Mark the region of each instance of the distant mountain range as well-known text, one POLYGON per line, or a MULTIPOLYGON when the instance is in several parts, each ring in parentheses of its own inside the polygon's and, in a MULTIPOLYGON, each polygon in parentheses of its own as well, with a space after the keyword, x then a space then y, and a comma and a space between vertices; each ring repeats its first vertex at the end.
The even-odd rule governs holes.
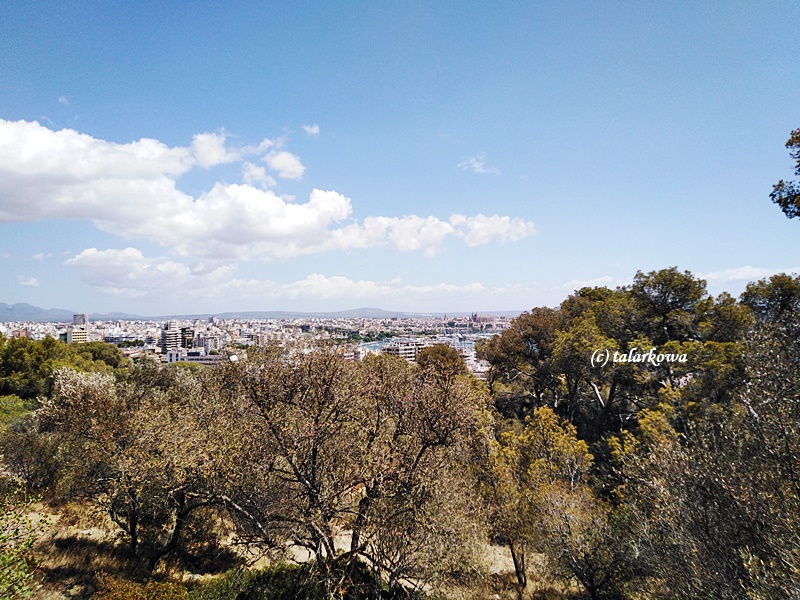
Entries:
MULTIPOLYGON (((11 305, 0 302, 0 322, 17 321, 42 322, 72 322, 75 311, 57 308, 45 309, 25 303, 18 303, 11 305)), ((105 314, 93 313, 88 315, 90 320, 139 320, 143 317, 122 313, 111 313, 105 314)))
MULTIPOLYGON (((239 319, 243 320, 317 318, 331 319, 338 318, 366 318, 377 319, 400 318, 423 318, 443 315, 443 313, 415 313, 390 311, 374 308, 359 308, 349 310, 330 312, 257 311, 151 316, 146 317, 124 313, 92 313, 88 315, 91 321, 137 320, 204 319, 213 316, 223 319, 239 319)), ((25 303, 8 304, 0 303, 0 322, 18 321, 39 322, 72 322, 75 311, 57 308, 45 309, 25 303)), ((483 312, 479 314, 488 314, 510 316, 516 316, 523 311, 496 311, 491 313, 483 312)), ((448 316, 469 316, 469 312, 448 312, 448 316)))

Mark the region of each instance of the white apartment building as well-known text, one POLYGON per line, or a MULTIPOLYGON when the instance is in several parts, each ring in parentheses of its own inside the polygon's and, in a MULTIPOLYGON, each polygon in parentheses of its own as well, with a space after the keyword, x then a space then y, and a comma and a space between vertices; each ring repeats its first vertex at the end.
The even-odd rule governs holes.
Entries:
POLYGON ((403 358, 409 362, 416 362, 417 356, 420 350, 431 345, 430 341, 419 339, 402 339, 391 341, 382 347, 381 351, 387 354, 403 358))

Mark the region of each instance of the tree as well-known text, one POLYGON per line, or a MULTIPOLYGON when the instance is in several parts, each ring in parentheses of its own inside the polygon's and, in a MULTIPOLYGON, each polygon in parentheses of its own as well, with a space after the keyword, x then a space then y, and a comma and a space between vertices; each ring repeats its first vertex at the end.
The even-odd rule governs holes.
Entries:
POLYGON ((113 368, 124 365, 124 357, 118 349, 111 345, 100 342, 94 342, 86 345, 68 344, 48 336, 38 341, 22 338, 7 339, 0 335, 0 395, 13 394, 29 402, 29 407, 33 408, 35 399, 49 394, 52 390, 52 377, 55 370, 62 367, 67 367, 88 372, 111 372, 113 368))
POLYGON ((469 374, 468 368, 456 349, 446 344, 437 344, 420 350, 417 357, 417 365, 431 377, 445 386, 449 385, 456 377, 469 374))
MULTIPOLYGON (((787 217, 792 218, 800 217, 800 186, 795 182, 786 182, 782 179, 774 186, 770 197, 773 202, 778 205, 787 217)), ((786 145, 790 152, 790 156, 795 160, 795 175, 800 176, 800 127, 791 132, 790 138, 787 140, 786 145)))
POLYGON ((99 341, 94 341, 78 345, 75 349, 78 354, 85 356, 93 361, 98 361, 104 363, 110 367, 116 369, 127 365, 129 361, 117 346, 99 341))
MULTIPOLYGON (((436 501, 447 494, 441 486, 458 479, 454 462, 468 454, 463 447, 474 430, 485 399, 468 378, 455 378, 445 386, 427 381, 425 369, 414 369, 403 360, 379 355, 357 364, 325 349, 291 354, 276 347, 251 349, 247 359, 215 371, 214 391, 226 409, 226 429, 237 432, 236 439, 224 439, 231 460, 225 473, 228 503, 244 537, 268 547, 281 548, 288 542, 309 552, 330 596, 335 598, 347 584, 358 559, 364 559, 395 589, 418 580, 430 580, 438 561, 430 559, 438 550, 440 559, 457 554, 442 540, 453 539, 454 531, 445 526, 458 512, 443 514, 436 501), (342 530, 350 530, 349 549, 341 550, 336 541, 342 530)), ((451 509, 461 499, 450 497, 451 509)))
POLYGON ((479 356, 491 364, 488 383, 498 409, 503 415, 523 418, 538 406, 557 404, 560 397, 560 386, 557 374, 551 368, 553 348, 556 334, 562 320, 562 313, 551 308, 541 307, 524 313, 512 321, 511 326, 500 335, 495 335, 487 342, 476 346, 479 356))
POLYGON ((699 303, 706 297, 706 281, 694 278, 688 270, 681 274, 675 266, 670 268, 645 274, 640 271, 635 275, 633 283, 629 289, 643 316, 646 336, 656 345, 661 345, 669 341, 684 341, 699 339, 695 317, 699 303))
POLYGON ((616 536, 610 507, 595 496, 587 481, 593 460, 586 443, 577 438, 575 428, 568 423, 561 422, 551 409, 544 407, 535 410, 521 431, 506 431, 491 447, 485 473, 485 487, 491 525, 495 538, 509 548, 514 564, 520 598, 527 584, 526 553, 537 550, 547 556, 555 573, 576 579, 593 599, 619 598, 626 578, 625 561, 614 540, 616 536))
POLYGON ((215 433, 197 423, 204 418, 200 383, 188 372, 144 363, 118 382, 113 375, 102 373, 81 373, 65 368, 56 371, 53 396, 46 400, 36 416, 40 438, 55 446, 60 459, 54 493, 65 498, 84 498, 102 509, 127 536, 130 551, 151 570, 168 554, 176 550, 190 515, 198 509, 211 505, 214 499, 204 457, 209 436, 215 433))
POLYGON ((749 283, 741 296, 741 303, 750 308, 758 319, 769 322, 776 322, 790 320, 800 313, 800 276, 793 276, 786 274, 775 274, 769 278, 760 280, 754 283, 749 283))
POLYGON ((704 281, 674 267, 645 274, 639 271, 630 287, 613 290, 606 288, 582 288, 567 298, 557 310, 540 308, 519 316, 508 330, 477 347, 480 355, 492 364, 490 384, 496 407, 506 417, 524 419, 534 407, 547 406, 576 426, 578 437, 589 443, 595 456, 602 462, 606 451, 603 439, 635 425, 636 412, 659 404, 659 391, 666 386, 685 388, 684 401, 700 406, 729 400, 730 392, 743 377, 741 344, 753 321, 748 307, 724 293, 715 299, 706 294, 704 281), (686 354, 687 362, 668 361, 655 362, 638 358, 633 363, 625 357, 646 354, 651 348, 656 355, 663 353, 678 357, 686 354))
POLYGON ((651 591, 670 598, 795 598, 800 594, 800 476, 800 329, 795 318, 776 322, 759 322, 751 332, 742 356, 747 375, 729 389, 726 403, 709 402, 701 417, 682 422, 678 406, 685 389, 664 389, 661 405, 638 414, 638 428, 611 440, 612 455, 618 466, 621 484, 614 490, 629 516, 632 543, 639 548, 641 563, 648 574, 651 591))

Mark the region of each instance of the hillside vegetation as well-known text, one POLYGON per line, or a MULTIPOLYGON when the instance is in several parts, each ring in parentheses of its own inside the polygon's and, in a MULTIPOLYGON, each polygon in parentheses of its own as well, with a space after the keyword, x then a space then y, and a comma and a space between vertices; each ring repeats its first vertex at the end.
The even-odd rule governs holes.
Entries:
POLYGON ((417 364, 382 355, 349 362, 331 348, 258 347, 217 368, 191 369, 147 360, 128 362, 114 346, 0 338, 0 446, 3 482, 0 533, 0 595, 6 597, 203 598, 408 598, 413 597, 650 599, 667 598, 794 598, 800 595, 800 279, 781 274, 749 285, 740 298, 708 295, 704 281, 674 268, 636 275, 630 287, 579 289, 556 308, 537 307, 514 320, 512 327, 476 348, 492 367, 484 383, 471 376, 455 350, 440 345, 422 351, 417 364))

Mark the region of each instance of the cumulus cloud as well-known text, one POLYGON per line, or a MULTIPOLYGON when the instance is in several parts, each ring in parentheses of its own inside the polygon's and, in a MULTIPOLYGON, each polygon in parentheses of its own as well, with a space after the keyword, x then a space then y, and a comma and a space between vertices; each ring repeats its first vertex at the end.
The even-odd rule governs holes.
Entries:
POLYGON ((273 187, 278 184, 275 179, 266 173, 266 169, 264 168, 249 162, 245 162, 242 167, 243 181, 249 185, 265 188, 273 187))
POLYGON ((225 132, 196 134, 190 147, 170 147, 157 140, 145 138, 125 144, 105 141, 68 129, 53 131, 35 122, 12 122, 0 120, 0 221, 32 221, 48 219, 89 220, 99 228, 127 240, 146 239, 170 249, 179 256, 212 259, 288 258, 322 251, 385 247, 401 251, 421 251, 431 257, 451 236, 471 247, 496 241, 515 241, 536 233, 533 222, 501 215, 452 215, 448 220, 433 216, 408 215, 400 217, 369 216, 360 221, 352 220, 352 201, 336 191, 313 189, 304 203, 271 191, 277 181, 261 166, 243 159, 255 154, 280 178, 298 179, 306 170, 297 156, 281 148, 285 141, 265 140, 256 146, 230 148, 225 132), (216 183, 209 191, 194 197, 177 188, 177 178, 194 168, 205 168, 243 160, 241 184, 216 183))
POLYGON ((32 259, 37 261, 41 261, 52 256, 52 253, 47 253, 41 252, 31 256, 32 259))
POLYGON ((320 127, 316 123, 312 125, 303 125, 303 129, 308 136, 317 137, 320 133, 320 127))
POLYGON ((501 242, 516 241, 535 234, 537 230, 533 222, 517 218, 495 215, 488 217, 481 214, 472 217, 456 214, 446 221, 430 216, 425 218, 415 215, 400 217, 366 217, 361 224, 356 223, 334 231, 330 246, 341 248, 365 248, 381 246, 387 246, 400 251, 424 250, 426 256, 433 256, 449 235, 462 239, 469 246, 477 246, 486 244, 496 240, 501 242))
POLYGON ((234 151, 225 147, 226 137, 224 133, 202 133, 193 135, 191 149, 196 163, 200 166, 206 168, 228 163, 235 162, 241 159, 241 152, 234 151))
POLYGON ((388 246, 400 251, 407 251, 424 249, 427 255, 431 256, 448 235, 454 233, 455 229, 451 224, 432 216, 426 218, 412 215, 401 217, 367 217, 361 224, 355 223, 333 232, 329 246, 340 249, 388 246))
POLYGON ((40 286, 40 281, 33 277, 18 276, 18 283, 23 286, 30 287, 36 287, 40 286))
MULTIPOLYGON (((146 257, 139 249, 128 247, 123 249, 107 249, 87 248, 64 263, 80 272, 81 280, 107 295, 138 298, 163 294, 166 289, 175 294, 202 290, 204 297, 232 299, 241 298, 258 300, 334 300, 369 300, 394 299, 400 296, 406 297, 457 296, 484 292, 488 289, 480 283, 461 285, 443 283, 419 286, 405 284, 398 278, 385 281, 356 280, 337 275, 331 276, 314 273, 292 282, 278 282, 262 279, 233 279, 235 267, 231 265, 218 266, 190 265, 165 257, 146 257)), ((27 284, 20 278, 22 285, 39 285, 32 279, 27 284)))
POLYGON ((451 217, 450 223, 462 229, 460 235, 468 246, 476 246, 485 244, 495 239, 505 242, 512 241, 517 241, 536 233, 536 228, 534 223, 517 218, 497 215, 487 216, 480 214, 473 217, 467 217, 463 215, 455 215, 451 217))
POLYGON ((116 249, 100 250, 91 247, 64 262, 79 271, 84 282, 97 287, 105 294, 119 296, 142 297, 152 292, 159 292, 164 290, 181 291, 197 289, 231 273, 233 269, 229 266, 207 269, 202 264, 192 268, 186 265, 163 257, 147 258, 136 248, 129 247, 120 250, 116 249))
POLYGON ((185 295, 198 294, 212 302, 221 298, 227 307, 236 302, 239 306, 259 307, 266 302, 276 306, 330 307, 337 305, 351 308, 357 302, 384 306, 388 304, 429 307, 437 306, 449 310, 468 310, 482 307, 500 309, 499 302, 507 309, 520 309, 535 304, 558 305, 571 291, 588 286, 603 286, 614 287, 628 283, 605 276, 585 281, 574 280, 547 286, 523 282, 494 286, 475 281, 463 283, 440 283, 424 285, 405 282, 398 277, 376 280, 350 278, 342 275, 328 275, 316 272, 288 281, 236 278, 236 265, 211 262, 205 264, 162 256, 148 257, 135 247, 120 249, 87 249, 66 261, 67 265, 77 270, 82 280, 106 295, 129 298, 147 298, 162 301, 166 290, 173 297, 179 298, 185 295))
POLYGON ((269 168, 277 173, 279 177, 287 179, 300 179, 305 171, 305 168, 298 157, 287 151, 273 151, 266 155, 262 160, 267 164, 269 168))
POLYGON ((116 179, 128 180, 137 178, 152 179, 167 176, 178 176, 191 169, 192 161, 188 149, 179 147, 171 148, 156 140, 145 138, 126 144, 111 143, 68 129, 53 131, 35 122, 12 122, 0 120, 0 169, 4 174, 17 177, 21 182, 30 185, 32 177, 43 179, 48 186, 63 185, 77 182, 116 179))
POLYGON ((487 167, 485 155, 481 154, 465 158, 464 160, 457 165, 457 168, 470 171, 477 174, 499 174, 499 170, 494 167, 487 167))

